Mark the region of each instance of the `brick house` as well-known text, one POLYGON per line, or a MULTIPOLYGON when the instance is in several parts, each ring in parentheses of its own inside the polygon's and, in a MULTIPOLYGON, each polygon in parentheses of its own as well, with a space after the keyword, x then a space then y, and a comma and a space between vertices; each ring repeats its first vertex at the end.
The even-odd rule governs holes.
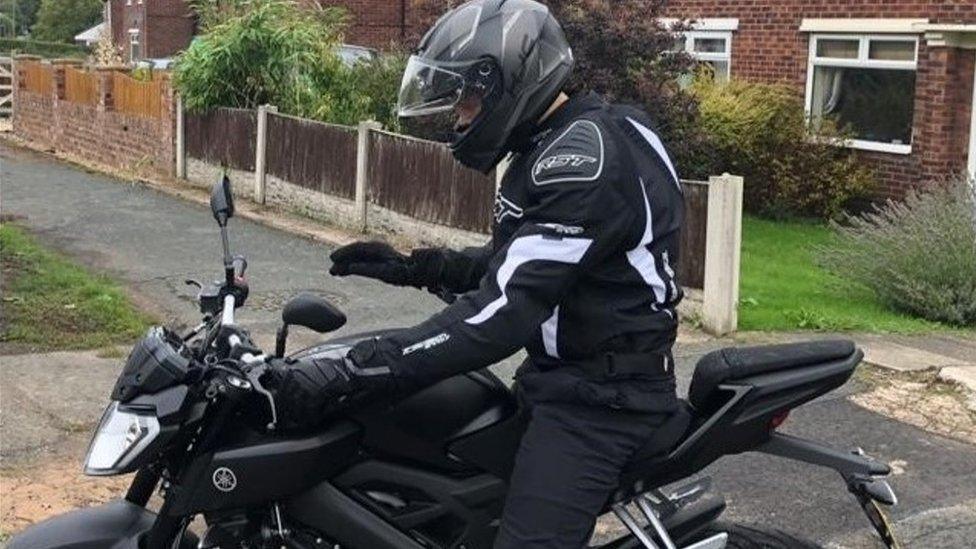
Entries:
POLYGON ((802 94, 811 119, 829 114, 850 125, 856 137, 850 144, 864 160, 875 166, 882 196, 902 196, 909 187, 967 170, 976 174, 976 73, 976 2, 971 0, 671 0, 666 9, 667 17, 695 19, 694 30, 686 34, 684 46, 692 55, 714 66, 719 79, 730 77, 763 82, 785 82, 802 94))
POLYGON ((352 21, 344 39, 348 43, 382 49, 387 47, 392 43, 401 43, 409 40, 418 23, 419 12, 413 5, 416 0, 304 0, 324 6, 342 6, 348 11, 352 21))
POLYGON ((111 26, 113 43, 120 48, 124 58, 130 60, 167 58, 184 49, 191 41, 196 29, 196 22, 184 0, 105 0, 105 21, 111 26))
MULTIPOLYGON (((120 47, 125 59, 155 59, 169 57, 186 48, 197 31, 196 21, 186 4, 185 0, 106 0, 105 19, 112 29, 113 42, 120 47)), ((412 0, 298 0, 312 8, 319 6, 342 6, 349 11, 351 22, 345 39, 346 43, 385 49, 392 43, 402 42, 409 38, 418 21, 417 10, 411 7, 412 0)))

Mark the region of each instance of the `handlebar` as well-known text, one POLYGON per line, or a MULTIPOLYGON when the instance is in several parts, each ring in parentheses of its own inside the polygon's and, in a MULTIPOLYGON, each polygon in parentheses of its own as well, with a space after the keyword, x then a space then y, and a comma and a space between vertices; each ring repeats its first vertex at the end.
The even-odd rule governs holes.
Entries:
POLYGON ((234 326, 235 320, 236 299, 234 295, 229 294, 224 297, 224 302, 221 317, 221 326, 234 326))

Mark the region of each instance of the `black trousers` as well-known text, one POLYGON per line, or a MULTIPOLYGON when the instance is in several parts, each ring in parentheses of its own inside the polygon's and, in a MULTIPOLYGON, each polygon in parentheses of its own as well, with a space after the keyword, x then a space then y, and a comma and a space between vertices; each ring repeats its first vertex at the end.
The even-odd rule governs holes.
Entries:
POLYGON ((589 541, 596 519, 617 485, 620 473, 639 449, 668 417, 667 413, 633 412, 581 404, 530 401, 525 403, 530 416, 529 423, 518 450, 495 549, 555 548, 566 549, 583 547, 589 541))

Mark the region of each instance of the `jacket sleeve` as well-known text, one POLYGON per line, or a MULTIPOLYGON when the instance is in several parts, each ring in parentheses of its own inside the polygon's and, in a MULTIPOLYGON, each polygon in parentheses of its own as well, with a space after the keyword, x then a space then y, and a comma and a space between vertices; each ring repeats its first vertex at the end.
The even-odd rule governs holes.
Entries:
POLYGON ((456 294, 462 294, 476 289, 480 281, 488 271, 488 265, 492 256, 493 248, 491 241, 482 247, 470 247, 459 251, 443 248, 435 250, 443 262, 438 279, 441 288, 456 294))
POLYGON ((578 180, 562 178, 558 183, 533 186, 534 204, 541 204, 534 216, 526 215, 525 221, 512 237, 492 258, 480 286, 425 322, 387 337, 360 343, 349 354, 353 362, 364 368, 388 368, 398 389, 410 389, 426 385, 462 372, 479 369, 511 355, 525 345, 588 266, 603 260, 634 238, 631 233, 636 225, 634 211, 622 197, 617 197, 607 180, 595 179, 578 180))

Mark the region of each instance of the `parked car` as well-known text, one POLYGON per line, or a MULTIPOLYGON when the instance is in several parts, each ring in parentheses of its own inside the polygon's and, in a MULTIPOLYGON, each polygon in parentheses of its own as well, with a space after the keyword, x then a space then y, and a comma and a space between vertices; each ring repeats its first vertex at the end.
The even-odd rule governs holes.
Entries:
POLYGON ((339 49, 339 54, 344 64, 350 67, 361 61, 368 61, 377 57, 378 53, 375 49, 356 45, 342 44, 339 49))

